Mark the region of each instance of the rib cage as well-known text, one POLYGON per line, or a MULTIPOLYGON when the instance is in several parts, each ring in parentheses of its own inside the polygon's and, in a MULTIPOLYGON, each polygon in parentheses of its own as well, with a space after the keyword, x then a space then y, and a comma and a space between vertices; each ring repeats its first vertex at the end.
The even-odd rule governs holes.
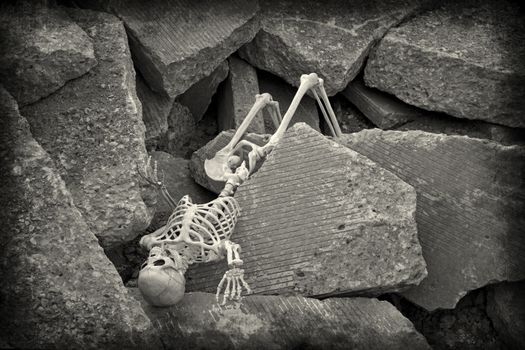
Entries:
POLYGON ((158 243, 177 244, 181 243, 190 248, 195 247, 200 248, 196 256, 191 258, 196 262, 208 262, 216 259, 219 254, 218 248, 221 241, 229 239, 232 233, 240 213, 240 208, 236 200, 232 197, 220 197, 210 202, 203 204, 196 204, 192 203, 191 198, 186 194, 178 203, 176 208, 168 220, 164 230, 155 239, 158 243), (211 251, 216 254, 210 254, 211 251))

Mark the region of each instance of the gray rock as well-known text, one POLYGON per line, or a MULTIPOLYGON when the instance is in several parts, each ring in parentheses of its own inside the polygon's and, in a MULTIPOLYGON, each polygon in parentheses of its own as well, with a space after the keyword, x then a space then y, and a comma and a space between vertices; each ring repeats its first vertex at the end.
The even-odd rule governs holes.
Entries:
POLYGON ((521 349, 525 348, 525 339, 523 335, 525 334, 525 281, 519 282, 497 284, 489 288, 489 292, 487 298, 487 312, 495 328, 505 343, 512 349, 521 349))
MULTIPOLYGON (((211 191, 218 194, 222 191, 225 185, 225 182, 216 181, 211 179, 206 175, 204 167, 204 160, 213 158, 217 152, 227 145, 233 136, 235 131, 236 130, 230 130, 228 131, 223 131, 203 147, 193 153, 189 167, 191 175, 198 184, 211 191)), ((247 140, 260 146, 264 145, 268 142, 270 135, 261 135, 250 133, 244 135, 242 139, 247 140)))
POLYGON ((27 121, 19 115, 15 100, 0 87, 0 176, 2 180, 0 187, 0 221, 0 258, 2 287, 0 291, 0 338, 15 348, 66 348, 85 349, 106 348, 110 349, 159 347, 160 345, 150 322, 138 303, 129 295, 113 265, 106 257, 95 236, 85 223, 81 214, 74 205, 72 197, 54 165, 53 160, 31 136, 27 121))
POLYGON ((389 129, 416 119, 427 112, 407 104, 388 94, 372 88, 366 87, 361 79, 355 79, 350 83, 342 93, 352 103, 371 121, 378 127, 382 129, 389 129))
POLYGON ((144 128, 141 105, 135 90, 135 74, 129 52, 126 34, 122 23, 114 16, 101 12, 69 9, 68 13, 92 38, 99 64, 87 74, 70 82, 63 88, 46 98, 20 110, 30 123, 34 137, 50 155, 55 162, 74 199, 75 203, 91 229, 105 248, 134 238, 148 226, 153 213, 144 203, 136 167, 143 165, 147 155, 144 144, 144 128))
POLYGON ((165 135, 160 141, 158 149, 167 152, 174 156, 179 156, 183 157, 186 155, 192 139, 192 136, 196 128, 196 123, 188 108, 175 101, 172 106, 171 110, 168 117, 168 129, 165 135))
POLYGON ((145 2, 137 0, 123 2, 116 0, 106 5, 125 22, 135 63, 152 89, 175 98, 200 80, 209 75, 229 56, 244 44, 252 40, 259 28, 257 15, 258 5, 256 0, 219 2, 209 0, 196 2, 159 0, 145 2))
MULTIPOLYGON (((374 124, 368 119, 359 110, 340 94, 338 94, 330 98, 333 109, 340 127, 343 133, 351 133, 358 132, 364 129, 375 128, 374 124)), ((325 120, 321 117, 322 130, 329 130, 325 120)))
POLYGON ((356 1, 350 2, 342 0, 322 1, 309 0, 305 1, 290 0, 277 2, 267 1, 261 3, 261 8, 266 10, 261 23, 262 28, 253 41, 243 47, 240 51, 240 55, 254 66, 271 72, 283 78, 291 85, 298 86, 300 75, 314 72, 324 79, 327 92, 330 96, 343 90, 347 85, 359 72, 371 48, 376 42, 392 26, 396 25, 417 7, 419 1, 356 1))
POLYGON ((33 4, 27 1, 21 1, 15 6, 10 6, 3 4, 0 14, 0 47, 2 48, 0 56, 0 79, 6 88, 16 99, 22 105, 32 103, 56 91, 68 81, 83 75, 98 63, 94 55, 93 46, 90 37, 61 10, 57 9, 51 9, 37 3, 33 4))
POLYGON ((525 77, 525 47, 521 44, 525 39, 525 24, 522 19, 518 4, 508 1, 493 2, 489 0, 477 1, 448 2, 437 9, 418 16, 397 28, 391 30, 382 40, 368 61, 365 71, 365 82, 369 85, 390 93, 410 104, 433 111, 442 111, 459 118, 478 119, 510 126, 525 127, 525 86, 521 83, 525 77))
POLYGON ((168 119, 173 103, 173 99, 152 91, 147 85, 141 76, 137 73, 136 78, 136 89, 137 95, 140 100, 142 107, 142 118, 146 129, 145 132, 145 142, 147 150, 156 150, 160 142, 165 136, 168 129, 168 119))
MULTIPOLYGON (((239 187, 235 195, 242 210, 231 240, 241 245, 246 279, 256 294, 275 294, 292 293, 307 296, 354 295, 376 295, 386 292, 400 291, 417 284, 426 276, 425 263, 418 240, 415 217, 416 205, 416 193, 412 187, 366 158, 326 138, 302 122, 290 128, 256 174, 239 187)), ((188 271, 187 291, 214 291, 224 271, 224 266, 213 264, 208 266, 197 266, 188 271)))
POLYGON ((495 141, 504 145, 525 144, 525 129, 519 128, 513 128, 501 125, 489 123, 477 120, 469 120, 452 117, 443 113, 438 113, 428 112, 414 120, 393 129, 403 131, 418 130, 433 133, 438 133, 450 135, 462 135, 474 138, 485 139, 495 141))
POLYGON ((169 308, 156 308, 149 306, 144 306, 154 325, 158 329, 166 347, 172 348, 227 349, 405 349, 430 349, 424 337, 416 331, 410 321, 405 318, 388 302, 365 298, 341 298, 327 299, 322 301, 300 297, 266 296, 250 296, 221 308, 217 305, 214 294, 202 293, 187 293, 181 303, 169 308))
MULTIPOLYGON (((165 184, 170 194, 175 201, 179 201, 184 195, 189 195, 192 199, 194 203, 207 203, 216 197, 215 195, 197 184, 191 177, 189 169, 189 165, 190 161, 179 157, 174 157, 167 153, 163 152, 151 152, 152 162, 157 162, 159 177, 165 184)), ((156 229, 166 224, 168 218, 172 214, 173 210, 163 196, 159 196, 154 217, 150 227, 156 229)))
POLYGON ((228 76, 229 68, 227 61, 223 61, 210 75, 205 77, 196 83, 176 99, 182 104, 188 107, 196 122, 201 120, 212 100, 212 97, 215 93, 220 83, 228 76))
POLYGON ((419 238, 427 264, 428 276, 421 284, 403 293, 406 298, 428 310, 440 308, 454 308, 459 299, 469 291, 497 281, 525 279, 525 260, 520 247, 525 244, 525 239, 522 233, 525 192, 521 182, 524 166, 525 148, 521 146, 505 146, 484 140, 415 131, 402 132, 398 131, 385 132, 375 129, 343 136, 341 142, 397 175, 416 189, 418 196, 417 210, 416 214, 419 238))
MULTIPOLYGON (((255 102, 255 95, 259 94, 259 86, 255 69, 244 61, 233 56, 228 59, 230 69, 230 73, 226 81, 219 94, 218 101, 218 126, 220 131, 238 128, 248 113, 255 102)), ((262 113, 259 113, 253 120, 247 131, 249 132, 265 134, 265 127, 262 113)))
MULTIPOLYGON (((267 73, 262 72, 258 75, 259 79, 259 88, 261 93, 270 93, 274 101, 278 101, 282 117, 286 113, 297 90, 278 77, 267 73)), ((303 122, 307 124, 315 130, 320 131, 319 121, 319 117, 317 109, 317 102, 312 98, 306 95, 305 95, 301 101, 290 123, 289 127, 299 122, 303 122)), ((263 113, 266 132, 269 133, 274 133, 276 129, 268 112, 265 110, 263 113)))

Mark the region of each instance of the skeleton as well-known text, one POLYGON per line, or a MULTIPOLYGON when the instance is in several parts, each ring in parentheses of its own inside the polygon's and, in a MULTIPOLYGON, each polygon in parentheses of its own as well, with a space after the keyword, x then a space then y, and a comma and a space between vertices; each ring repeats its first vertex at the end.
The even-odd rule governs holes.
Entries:
POLYGON ((333 135, 340 136, 341 132, 325 91, 322 80, 314 73, 301 76, 300 86, 285 115, 281 117, 278 103, 267 93, 256 95, 255 103, 229 143, 211 159, 205 161, 205 171, 211 179, 227 183, 217 199, 205 204, 194 204, 189 196, 184 196, 177 204, 172 198, 162 181, 159 181, 156 163, 152 168, 149 159, 142 175, 146 180, 157 187, 174 210, 165 226, 141 239, 140 244, 151 252, 140 272, 138 284, 141 291, 147 301, 158 306, 168 306, 177 302, 183 297, 185 281, 183 276, 189 264, 211 262, 226 258, 229 269, 224 275, 217 288, 216 297, 218 303, 224 287, 223 305, 229 300, 240 300, 243 288, 250 294, 251 290, 244 278, 243 262, 240 257, 241 247, 230 240, 240 212, 239 204, 233 196, 237 188, 253 173, 257 164, 269 154, 282 137, 303 96, 310 90, 318 102, 323 115, 333 135), (267 106, 274 123, 279 127, 263 147, 241 139, 250 124, 259 111, 267 106), (247 165, 241 156, 247 153, 247 165))

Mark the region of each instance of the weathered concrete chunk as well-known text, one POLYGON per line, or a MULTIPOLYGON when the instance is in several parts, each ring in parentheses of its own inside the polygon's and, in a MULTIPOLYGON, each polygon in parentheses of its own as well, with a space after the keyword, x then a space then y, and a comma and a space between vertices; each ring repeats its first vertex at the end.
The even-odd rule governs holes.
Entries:
MULTIPOLYGON (((309 296, 344 295, 350 294, 375 295, 390 291, 400 291, 411 285, 417 285, 426 275, 425 264, 418 241, 415 218, 416 194, 412 187, 361 155, 329 140, 301 122, 290 129, 258 171, 238 189, 235 196, 243 210, 231 240, 241 245, 246 279, 256 294, 292 293, 309 296)), ((196 267, 188 272, 187 290, 213 291, 220 280, 224 267, 215 265, 196 267)))
POLYGON ((172 97, 179 95, 203 78, 209 75, 229 56, 244 44, 252 40, 259 28, 259 24, 257 16, 258 4, 256 0, 239 0, 224 2, 209 0, 193 2, 182 0, 175 1, 159 0, 145 2, 140 0, 122 2, 114 0, 107 6, 125 22, 135 63, 152 89, 159 92, 163 92, 172 97))
POLYGON ((51 158, 31 136, 27 121, 19 115, 15 100, 0 86, 0 178, 0 222, 0 277, 2 284, 0 291, 0 338, 15 348, 142 348, 161 345, 156 339, 150 322, 138 303, 129 295, 116 271, 73 203, 73 199, 55 167, 51 158))
POLYGON ((145 142, 147 150, 156 150, 160 142, 165 136, 168 129, 168 119, 173 103, 173 99, 152 91, 143 79, 140 74, 136 74, 136 88, 137 94, 142 106, 142 119, 146 128, 145 133, 145 142))
MULTIPOLYGON (((189 169, 189 165, 190 161, 179 157, 174 157, 167 153, 163 152, 151 152, 152 162, 157 162, 159 177, 164 183, 171 196, 176 202, 185 195, 189 195, 192 199, 194 203, 207 203, 216 197, 215 195, 197 184, 191 177, 189 169)), ((172 214, 173 210, 163 197, 159 196, 154 217, 150 226, 154 228, 159 228, 166 224, 168 217, 172 214)))
MULTIPOLYGON (((228 59, 230 69, 230 73, 223 87, 219 93, 218 104, 218 126, 220 131, 225 130, 238 128, 248 113, 255 102, 255 95, 259 93, 259 86, 255 69, 243 60, 233 56, 228 59)), ((248 129, 248 132, 264 134, 265 127, 262 113, 259 113, 253 120, 248 129)))
POLYGON ((433 133, 439 133, 451 135, 462 135, 477 138, 495 141, 504 145, 525 144, 525 129, 521 128, 513 128, 502 125, 490 123, 478 120, 469 120, 452 117, 443 113, 427 112, 427 114, 423 115, 412 121, 406 123, 393 129, 403 131, 418 130, 433 133))
POLYGON ((355 79, 350 83, 342 93, 352 103, 371 121, 378 127, 382 129, 389 129, 412 120, 416 119, 421 116, 426 112, 415 107, 408 105, 392 96, 378 90, 372 88, 366 87, 361 79, 355 79))
POLYGON ((418 1, 357 1, 351 2, 342 0, 322 1, 309 0, 305 1, 289 0, 276 2, 269 1, 261 2, 261 9, 265 10, 261 24, 262 28, 253 41, 243 47, 240 51, 240 56, 257 67, 271 72, 281 77, 294 86, 298 86, 300 75, 315 72, 325 79, 325 86, 328 94, 332 95, 344 89, 347 85, 359 72, 371 48, 382 35, 392 26, 397 24, 417 7, 418 1))
MULTIPOLYGON (((258 75, 259 79, 259 88, 261 93, 270 93, 274 101, 278 101, 282 117, 286 113, 298 89, 292 87, 280 78, 271 74, 262 72, 258 75)), ((315 130, 320 131, 320 124, 319 115, 317 109, 317 102, 312 98, 306 95, 305 95, 301 101, 290 123, 290 126, 299 122, 303 122, 307 124, 315 130)), ((265 128, 267 133, 274 133, 276 129, 268 112, 265 109, 263 113, 264 117, 265 128)))
POLYGON ((180 103, 188 107, 196 122, 201 120, 212 100, 212 97, 215 93, 220 83, 228 76, 229 68, 227 61, 223 61, 210 75, 205 77, 193 85, 185 92, 177 98, 180 103))
POLYGON ((135 90, 135 74, 129 52, 126 34, 122 23, 114 16, 100 12, 72 9, 67 12, 92 38, 99 64, 87 74, 70 82, 63 88, 48 97, 22 109, 22 113, 28 120, 35 138, 54 160, 75 201, 91 230, 105 247, 133 239, 148 226, 152 215, 143 200, 136 166, 142 166, 147 156, 144 144, 144 128, 141 105, 135 90))
POLYGON ((158 149, 171 154, 171 155, 184 157, 186 154, 191 142, 192 136, 195 131, 196 125, 195 121, 189 109, 176 101, 175 100, 168 116, 168 129, 165 135, 161 140, 158 149))
MULTIPOLYGON (((204 146, 192 154, 191 161, 189 166, 191 175, 198 184, 215 193, 218 194, 224 189, 225 182, 216 181, 211 179, 206 175, 204 167, 204 160, 213 158, 215 154, 229 143, 234 134, 235 130, 230 130, 222 132, 204 146)), ((261 135, 250 133, 246 133, 242 139, 247 140, 260 146, 262 146, 268 142, 270 135, 261 135)))
POLYGON ((51 9, 37 3, 33 4, 28 1, 21 1, 15 6, 2 5, 0 9, 0 45, 2 49, 0 55, 0 80, 21 106, 38 100, 52 93, 64 85, 67 81, 78 77, 84 74, 97 64, 94 54, 93 45, 90 38, 77 24, 70 20, 66 13, 58 9, 51 9))
POLYGON ((484 140, 415 131, 404 132, 394 131, 385 132, 375 129, 345 136, 340 141, 395 174, 415 188, 418 194, 417 213, 418 235, 428 267, 428 276, 420 285, 402 293, 411 301, 429 310, 440 308, 453 308, 459 299, 469 291, 497 281, 525 279, 525 259, 522 253, 525 243, 523 214, 525 207, 523 180, 525 148, 521 146, 505 146, 484 140))
MULTIPOLYGON (((364 129, 369 129, 375 127, 373 123, 363 115, 364 114, 360 111, 345 98, 340 94, 339 94, 330 98, 336 118, 343 133, 352 133, 360 131, 364 129)), ((322 129, 329 131, 329 128, 324 118, 321 118, 322 129)))
POLYGON ((512 349, 521 349, 525 348, 525 339, 523 335, 525 334, 525 281, 511 283, 502 283, 490 287, 487 299, 487 312, 494 326, 505 343, 512 349))
POLYGON ((397 28, 391 30, 381 41, 379 45, 368 61, 365 71, 365 80, 367 84, 395 95, 402 100, 410 104, 433 111, 441 111, 460 118, 479 119, 509 126, 525 127, 525 87, 522 82, 525 77, 525 48, 522 44, 525 40, 525 26, 518 4, 510 1, 485 1, 475 1, 447 2, 439 8, 418 16, 397 28))
POLYGON ((335 298, 322 301, 300 297, 264 296, 250 296, 221 308, 217 305, 214 294, 198 293, 187 293, 181 303, 169 308, 156 308, 145 305, 145 310, 160 333, 166 347, 173 348, 226 349, 401 349, 430 349, 423 336, 416 331, 410 321, 405 318, 388 302, 365 298, 335 298))

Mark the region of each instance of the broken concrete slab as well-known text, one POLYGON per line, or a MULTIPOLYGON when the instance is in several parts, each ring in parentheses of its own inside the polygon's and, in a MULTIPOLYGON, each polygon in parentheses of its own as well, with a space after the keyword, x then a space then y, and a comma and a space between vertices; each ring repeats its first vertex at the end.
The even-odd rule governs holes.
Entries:
POLYGON ((195 133, 196 123, 189 109, 176 101, 174 101, 170 112, 168 116, 168 129, 164 137, 160 139, 158 150, 166 152, 174 156, 184 157, 187 153, 194 131, 195 133))
POLYGON ((492 321, 493 325, 509 348, 514 349, 521 349, 525 348, 525 340, 523 336, 525 332, 525 281, 510 283, 502 283, 494 285, 488 288, 487 303, 487 312, 492 321))
MULTIPOLYGON (((206 174, 204 167, 204 160, 213 158, 215 156, 216 152, 220 150, 228 144, 234 135, 234 130, 230 130, 228 131, 223 131, 203 147, 193 153, 192 158, 191 156, 190 170, 191 175, 198 184, 211 191, 218 194, 224 189, 225 182, 217 181, 210 179, 206 174)), ((247 133, 242 138, 258 145, 262 146, 269 141, 270 135, 260 135, 252 133, 247 133)))
POLYGON ((382 129, 390 129, 416 119, 424 114, 428 112, 409 105, 399 100, 393 96, 378 90, 371 88, 365 86, 363 80, 359 78, 354 80, 343 90, 342 94, 360 110, 366 117, 378 127, 382 129))
POLYGON ((142 106, 142 119, 146 128, 145 133, 145 144, 148 151, 155 151, 168 130, 168 119, 174 100, 151 90, 141 76, 137 72, 136 77, 136 92, 142 106))
POLYGON ((193 85, 185 92, 181 95, 177 97, 177 101, 188 108, 195 119, 196 123, 201 120, 212 100, 213 95, 215 94, 220 83, 224 81, 228 76, 229 68, 227 61, 223 61, 210 75, 205 77, 193 85))
MULTIPOLYGON (((214 199, 216 196, 197 184, 190 175, 189 165, 190 161, 179 157, 174 157, 167 153, 163 152, 153 152, 150 154, 152 162, 157 162, 157 166, 159 177, 165 185, 168 191, 176 202, 185 195, 189 195, 192 199, 194 203, 206 203, 214 199)), ((154 217, 149 228, 159 228, 166 224, 167 220, 174 210, 161 195, 159 195, 154 217)))
POLYGON ((436 9, 417 16, 398 27, 391 30, 381 41, 376 50, 372 53, 365 70, 365 81, 368 85, 390 93, 408 103, 428 110, 444 112, 459 118, 476 119, 516 127, 525 127, 525 86, 521 83, 525 77, 525 47, 521 44, 525 39, 525 24, 522 20, 518 4, 510 1, 493 2, 489 0, 479 1, 447 2, 436 9))
POLYGON ((110 9, 123 20, 126 26, 135 63, 153 91, 162 92, 172 97, 180 95, 200 80, 209 75, 229 56, 244 44, 252 40, 259 28, 258 13, 258 4, 256 0, 219 2, 209 0, 196 2, 159 0, 145 2, 138 0, 124 2, 111 0, 106 7, 110 9))
MULTIPOLYGON (((282 116, 286 113, 297 91, 298 90, 288 84, 280 78, 271 74, 263 72, 259 72, 258 76, 259 80, 259 89, 261 93, 271 93, 273 100, 279 102, 280 111, 282 116)), ((312 98, 306 95, 305 95, 301 101, 290 123, 289 127, 299 122, 303 122, 307 124, 315 130, 320 131, 320 125, 319 116, 317 108, 317 102, 312 98)), ((268 112, 265 110, 263 113, 266 132, 271 134, 275 132, 276 128, 268 112)))
POLYGON ((15 5, 3 4, 0 13, 0 44, 2 48, 0 56, 0 79, 6 88, 15 98, 21 106, 35 102, 59 89, 68 81, 83 75, 97 64, 90 37, 59 8, 51 9, 37 2, 22 1, 15 5))
MULTIPOLYGON (((256 70, 246 62, 232 55, 228 60, 230 71, 229 75, 219 94, 218 103, 218 126, 220 131, 238 128, 248 113, 255 102, 255 97, 259 92, 259 87, 256 70)), ((259 113, 253 120, 247 130, 249 132, 265 134, 265 127, 262 113, 259 113)))
POLYGON ((2 284, 0 291, 0 338, 14 348, 142 348, 160 345, 150 322, 138 303, 129 295, 113 265, 106 257, 96 238, 73 203, 73 199, 50 157, 31 135, 27 121, 20 115, 15 101, 4 89, 0 87, 0 173, 2 180, 0 184, 0 253, 0 277, 2 284))
POLYGON ((468 136, 474 138, 485 139, 495 141, 504 145, 525 144, 525 129, 521 128, 513 128, 501 125, 489 123, 477 120, 469 120, 452 117, 443 113, 427 112, 426 115, 421 116, 414 120, 393 129, 403 131, 418 130, 433 133, 440 133, 450 135, 459 135, 468 136))
POLYGON ((144 307, 163 340, 166 347, 170 348, 229 349, 292 349, 300 348, 321 349, 430 349, 424 337, 416 331, 411 323, 388 302, 365 298, 338 298, 319 300, 300 297, 266 296, 249 296, 223 307, 218 306, 212 293, 186 293, 181 303, 169 308, 156 308, 145 304, 144 307))
MULTIPOLYGON (((306 296, 358 295, 373 295, 402 290, 420 283, 426 275, 425 263, 418 240, 415 218, 416 194, 414 188, 359 154, 333 142, 303 123, 292 126, 258 171, 239 187, 235 195, 242 210, 231 240, 241 245, 246 279, 256 294, 300 294, 306 296)), ((223 274, 224 266, 216 265, 197 266, 188 270, 187 291, 214 291, 223 274)))
POLYGON ((505 146, 492 142, 467 137, 428 133, 419 131, 383 131, 375 129, 343 136, 340 142, 367 157, 413 186, 418 194, 417 214, 418 234, 427 264, 428 276, 419 286, 413 287, 402 294, 411 301, 429 310, 440 308, 454 308, 459 299, 469 291, 497 281, 525 279, 525 262, 521 247, 525 246, 525 239, 522 234, 525 191, 522 180, 524 168, 525 146, 505 146))
POLYGON ((68 13, 90 36, 94 42, 96 58, 100 63, 87 74, 66 84, 63 88, 44 99, 23 108, 21 112, 28 120, 35 138, 54 160, 86 222, 105 248, 133 239, 149 225, 153 212, 144 201, 137 166, 143 166, 147 156, 145 147, 141 105, 136 95, 135 74, 128 47, 127 37, 122 22, 112 15, 95 11, 68 9, 68 13))
POLYGON ((299 86, 299 76, 314 72, 324 79, 328 95, 332 95, 344 89, 347 85, 360 71, 369 52, 378 39, 382 37, 390 27, 395 25, 410 14, 418 7, 419 1, 358 1, 351 2, 339 0, 321 2, 312 0, 304 1, 290 0, 277 2, 268 1, 260 3, 263 13, 261 23, 262 28, 253 41, 241 48, 240 55, 254 66, 273 73, 284 79, 293 86, 299 86))

